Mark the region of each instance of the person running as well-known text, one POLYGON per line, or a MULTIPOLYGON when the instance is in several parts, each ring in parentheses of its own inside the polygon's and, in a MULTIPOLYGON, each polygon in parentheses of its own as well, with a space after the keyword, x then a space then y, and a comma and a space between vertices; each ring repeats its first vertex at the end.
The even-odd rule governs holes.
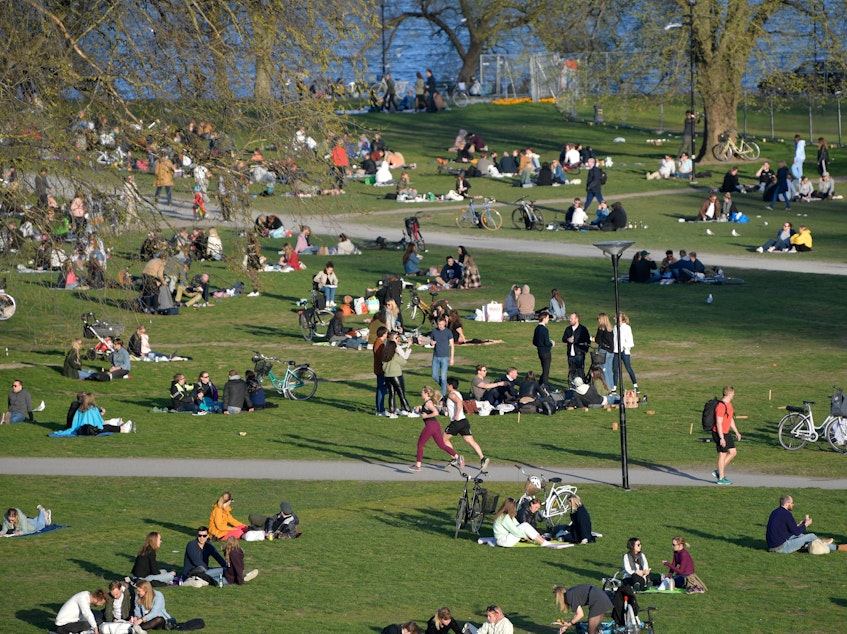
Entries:
MULTIPOLYGON (((480 459, 480 471, 485 472, 490 462, 481 449, 478 443, 474 440, 469 422, 465 415, 462 394, 458 391, 459 381, 456 377, 447 377, 447 406, 450 422, 444 431, 443 438, 444 443, 452 449, 453 447, 450 440, 454 435, 461 435, 467 444, 472 447, 480 459)), ((464 466, 450 464, 453 466, 458 466, 461 470, 464 466)))
POLYGON ((712 439, 715 444, 718 455, 717 469, 711 473, 717 479, 716 483, 720 485, 730 485, 733 483, 725 477, 725 470, 735 457, 737 452, 734 441, 741 441, 741 435, 736 426, 734 418, 734 410, 732 404, 735 392, 733 386, 726 386, 723 390, 723 397, 716 405, 715 417, 716 423, 712 430, 712 439), (731 436, 730 431, 734 431, 735 439, 731 436))
POLYGON ((426 444, 431 438, 444 451, 451 456, 451 465, 455 463, 461 471, 464 466, 464 459, 451 447, 444 441, 441 429, 436 417, 440 414, 437 404, 441 399, 441 394, 428 385, 421 389, 422 406, 415 407, 415 411, 419 413, 423 419, 424 426, 419 437, 417 447, 417 459, 414 465, 410 466, 410 471, 421 472, 423 453, 426 444))

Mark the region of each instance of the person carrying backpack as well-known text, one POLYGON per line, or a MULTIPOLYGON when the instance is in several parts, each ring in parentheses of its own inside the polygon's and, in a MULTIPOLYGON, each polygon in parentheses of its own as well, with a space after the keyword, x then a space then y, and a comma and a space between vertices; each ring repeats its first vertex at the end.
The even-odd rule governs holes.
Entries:
POLYGON ((715 424, 712 430, 712 439, 715 444, 718 455, 717 469, 711 473, 716 479, 716 485, 729 485, 733 483, 725 477, 725 469, 735 457, 737 452, 734 441, 741 441, 741 435, 735 424, 732 402, 735 393, 733 386, 725 386, 723 390, 723 398, 715 405, 715 424), (735 440, 729 432, 733 431, 735 435, 735 440))

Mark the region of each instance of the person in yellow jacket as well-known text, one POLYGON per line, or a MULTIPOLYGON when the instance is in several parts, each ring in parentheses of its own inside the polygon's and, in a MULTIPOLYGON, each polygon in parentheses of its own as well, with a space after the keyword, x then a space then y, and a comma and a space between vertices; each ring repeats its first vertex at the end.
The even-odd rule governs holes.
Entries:
POLYGON ((813 246, 813 241, 811 231, 804 225, 799 225, 797 233, 791 236, 790 240, 792 247, 790 252, 804 252, 811 251, 813 246))
POLYGON ((231 512, 231 506, 233 499, 230 492, 224 492, 213 506, 210 516, 208 527, 210 535, 219 540, 224 540, 231 535, 239 539, 250 529, 247 525, 234 518, 231 512))
POLYGON ((158 159, 156 163, 154 172, 155 176, 154 184, 156 188, 154 196, 155 202, 158 204, 160 192, 164 187, 166 196, 167 203, 170 207, 172 200, 172 188, 174 183, 175 167, 168 155, 165 155, 158 159))

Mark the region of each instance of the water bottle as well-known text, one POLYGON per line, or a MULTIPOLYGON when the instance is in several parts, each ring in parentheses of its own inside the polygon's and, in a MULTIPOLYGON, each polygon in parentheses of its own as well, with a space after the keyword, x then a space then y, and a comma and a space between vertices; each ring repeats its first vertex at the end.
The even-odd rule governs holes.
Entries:
POLYGON ((131 430, 132 428, 132 433, 136 433, 137 431, 137 427, 135 421, 132 421, 131 430))

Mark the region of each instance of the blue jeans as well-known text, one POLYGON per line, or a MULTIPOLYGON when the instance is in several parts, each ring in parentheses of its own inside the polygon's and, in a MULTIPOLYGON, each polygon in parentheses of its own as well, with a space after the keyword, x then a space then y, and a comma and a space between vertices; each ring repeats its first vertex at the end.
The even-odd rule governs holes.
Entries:
POLYGON ((286 237, 286 231, 283 225, 282 227, 278 228, 269 232, 269 237, 275 239, 283 238, 286 237))
POLYGON ((324 293, 327 302, 334 301, 335 296, 336 292, 336 288, 334 287, 323 286, 320 290, 324 293))
POLYGON ((596 198, 598 203, 605 202, 601 192, 597 192, 589 191, 586 196, 586 200, 583 208, 587 211, 592 201, 596 198))
POLYGON ((432 361, 432 378, 439 383, 442 395, 447 395, 447 377, 449 365, 449 357, 439 357, 433 356, 432 361))
POLYGON ((602 367, 604 375, 604 379, 606 383, 610 388, 615 386, 613 370, 614 360, 614 354, 607 350, 606 355, 606 359, 602 367))
POLYGON ((788 191, 787 186, 778 185, 775 189, 772 200, 770 206, 774 207, 780 195, 784 195, 786 209, 790 209, 790 201, 788 195, 788 191))
POLYGON ((10 412, 10 417, 8 423, 20 423, 26 421, 26 415, 18 412, 10 412))
POLYGON ((376 376, 377 381, 376 398, 375 396, 376 404, 376 412, 380 414, 385 414, 385 399, 387 392, 387 386, 384 375, 381 374, 376 376))
MULTIPOLYGON (((815 534, 806 533, 800 535, 791 537, 781 546, 770 551, 785 554, 789 554, 799 550, 818 538, 815 534)), ((837 546, 833 543, 829 545, 830 551, 836 550, 837 546)))
MULTIPOLYGON (((166 195, 166 200, 168 205, 171 205, 172 199, 172 186, 164 186, 165 191, 166 195)), ((160 191, 164 187, 160 186, 155 189, 154 199, 158 202, 160 191)))
MULTIPOLYGON (((624 353, 620 355, 624 366, 626 369, 633 384, 637 384, 636 376, 631 365, 631 355, 624 353)), ((618 381, 620 377, 618 375, 618 354, 614 354, 614 358, 613 373, 614 385, 617 386, 619 385, 618 381)))

